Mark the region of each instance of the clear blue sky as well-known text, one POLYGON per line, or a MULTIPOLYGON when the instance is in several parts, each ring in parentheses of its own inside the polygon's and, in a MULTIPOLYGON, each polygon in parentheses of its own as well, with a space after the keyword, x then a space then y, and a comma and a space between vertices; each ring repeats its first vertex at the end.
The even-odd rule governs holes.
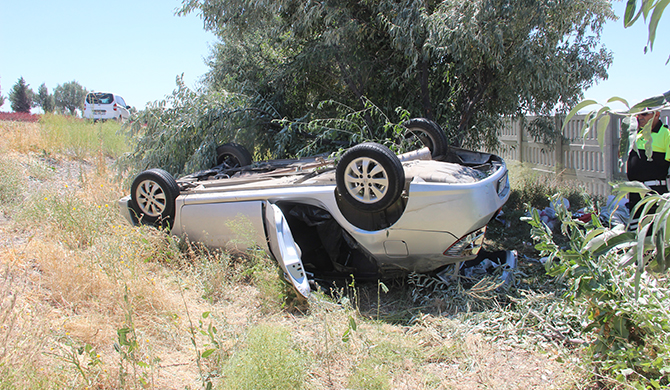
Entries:
MULTIPOLYGON (((213 34, 204 31, 202 21, 195 13, 181 18, 175 15, 175 11, 181 4, 181 0, 116 0, 112 1, 52 0, 0 0, 0 84, 2 95, 6 97, 12 86, 22 76, 35 92, 43 82, 51 93, 57 85, 75 80, 88 90, 110 91, 123 96, 127 103, 141 110, 147 102, 161 99, 175 90, 175 78, 182 73, 188 86, 193 87, 207 71, 205 60, 209 52, 209 46, 215 42, 213 34)), ((7 100, 0 110, 11 111, 10 104, 7 100)))
MULTIPOLYGON (((611 21, 605 26, 601 39, 602 43, 613 53, 613 63, 608 70, 609 78, 585 91, 584 98, 593 99, 604 105, 611 96, 618 96, 627 100, 631 105, 641 101, 648 97, 662 94, 670 90, 670 64, 664 65, 670 56, 670 8, 666 9, 658 27, 654 44, 653 51, 643 54, 648 35, 648 30, 641 17, 632 27, 624 28, 622 19, 624 14, 625 2, 621 1, 613 2, 615 14, 621 18, 616 21, 611 21)), ((622 109, 621 105, 613 104, 612 107, 622 109)))
MULTIPOLYGON (((59 84, 75 80, 89 90, 111 91, 123 96, 128 103, 141 110, 147 102, 163 99, 175 89, 175 77, 183 73, 188 86, 195 87, 207 68, 205 60, 215 39, 211 33, 204 31, 202 22, 195 13, 182 18, 174 15, 182 0, 89 1, 71 0, 48 1, 42 0, 0 0, 0 89, 5 97, 21 75, 35 92, 43 82, 52 91, 59 84)), ((631 28, 624 29, 621 20, 610 22, 605 28, 603 39, 605 46, 614 53, 614 62, 609 70, 610 78, 585 92, 585 97, 604 103, 610 96, 620 96, 632 103, 670 90, 670 66, 664 64, 670 54, 670 8, 661 20, 653 53, 644 55, 643 50, 647 35, 646 26, 639 22, 631 28)), ((614 1, 615 11, 619 17, 623 15, 624 2, 614 1)), ((0 110, 11 111, 8 100, 0 110)))

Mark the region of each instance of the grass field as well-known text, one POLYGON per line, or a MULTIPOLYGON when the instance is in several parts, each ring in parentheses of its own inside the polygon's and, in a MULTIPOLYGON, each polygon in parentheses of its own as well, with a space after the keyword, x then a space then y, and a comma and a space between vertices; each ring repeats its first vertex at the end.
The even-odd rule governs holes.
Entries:
MULTIPOLYGON (((474 285, 456 283, 435 291, 424 278, 405 279, 370 285, 351 285, 331 295, 314 293, 308 302, 298 300, 279 278, 278 267, 263 253, 231 254, 213 251, 180 241, 156 229, 130 226, 119 214, 115 201, 126 193, 125 177, 114 170, 114 161, 128 149, 121 126, 115 123, 95 123, 47 115, 38 123, 1 122, 0 213, 0 389, 198 389, 211 387, 217 389, 422 389, 525 388, 548 389, 595 388, 608 380, 594 377, 578 331, 578 319, 560 298, 560 286, 543 276, 541 264, 523 260, 516 276, 516 287, 506 292, 494 290, 496 279, 484 280, 474 285)), ((489 245, 523 245, 524 237, 509 242, 493 241, 489 245)))

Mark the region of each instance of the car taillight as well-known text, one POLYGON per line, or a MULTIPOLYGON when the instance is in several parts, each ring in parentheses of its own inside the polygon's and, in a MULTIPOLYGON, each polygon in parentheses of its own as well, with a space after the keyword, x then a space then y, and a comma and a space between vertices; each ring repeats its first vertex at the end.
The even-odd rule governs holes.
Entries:
POLYGON ((508 177, 508 173, 506 170, 504 174, 498 181, 497 184, 497 192, 500 197, 503 197, 506 193, 506 191, 509 187, 508 177))
POLYGON ((477 254, 482 246, 486 229, 486 225, 484 227, 467 234, 455 242, 449 248, 443 252, 443 256, 456 257, 464 257, 477 254))
POLYGON ((114 111, 117 111, 117 105, 118 104, 114 103, 113 108, 114 111))

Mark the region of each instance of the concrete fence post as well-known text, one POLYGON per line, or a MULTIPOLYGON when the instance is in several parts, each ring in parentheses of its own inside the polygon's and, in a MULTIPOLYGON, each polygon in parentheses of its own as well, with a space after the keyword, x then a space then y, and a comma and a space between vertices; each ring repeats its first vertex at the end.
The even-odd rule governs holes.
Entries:
POLYGON ((554 123, 557 130, 561 134, 556 138, 555 151, 555 170, 556 174, 560 174, 565 166, 563 148, 563 139, 564 133, 563 135, 562 128, 563 122, 560 115, 554 115, 554 123))

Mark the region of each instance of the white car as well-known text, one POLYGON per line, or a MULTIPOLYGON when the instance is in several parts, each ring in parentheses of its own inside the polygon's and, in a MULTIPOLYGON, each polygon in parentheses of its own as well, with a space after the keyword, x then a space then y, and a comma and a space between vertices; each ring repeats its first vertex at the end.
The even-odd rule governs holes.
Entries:
POLYGON ((449 265, 474 259, 481 247, 487 224, 508 199, 510 192, 507 169, 503 160, 495 155, 448 147, 445 134, 439 126, 427 119, 413 119, 404 123, 408 137, 415 135, 425 147, 398 156, 378 143, 363 143, 349 148, 338 160, 320 157, 252 163, 250 154, 240 144, 226 144, 217 148, 217 167, 176 179, 164 170, 152 169, 140 173, 133 181, 130 194, 119 200, 122 212, 132 224, 142 223, 170 227, 172 234, 213 247, 242 249, 255 246, 265 249, 278 261, 287 280, 305 297, 310 293, 310 281, 326 280, 353 275, 357 279, 375 280, 390 272, 437 272, 449 265))
POLYGON ((130 115, 129 111, 130 107, 121 96, 106 92, 91 92, 86 95, 83 114, 84 118, 96 120, 104 120, 113 119, 122 122, 128 119, 130 115))

